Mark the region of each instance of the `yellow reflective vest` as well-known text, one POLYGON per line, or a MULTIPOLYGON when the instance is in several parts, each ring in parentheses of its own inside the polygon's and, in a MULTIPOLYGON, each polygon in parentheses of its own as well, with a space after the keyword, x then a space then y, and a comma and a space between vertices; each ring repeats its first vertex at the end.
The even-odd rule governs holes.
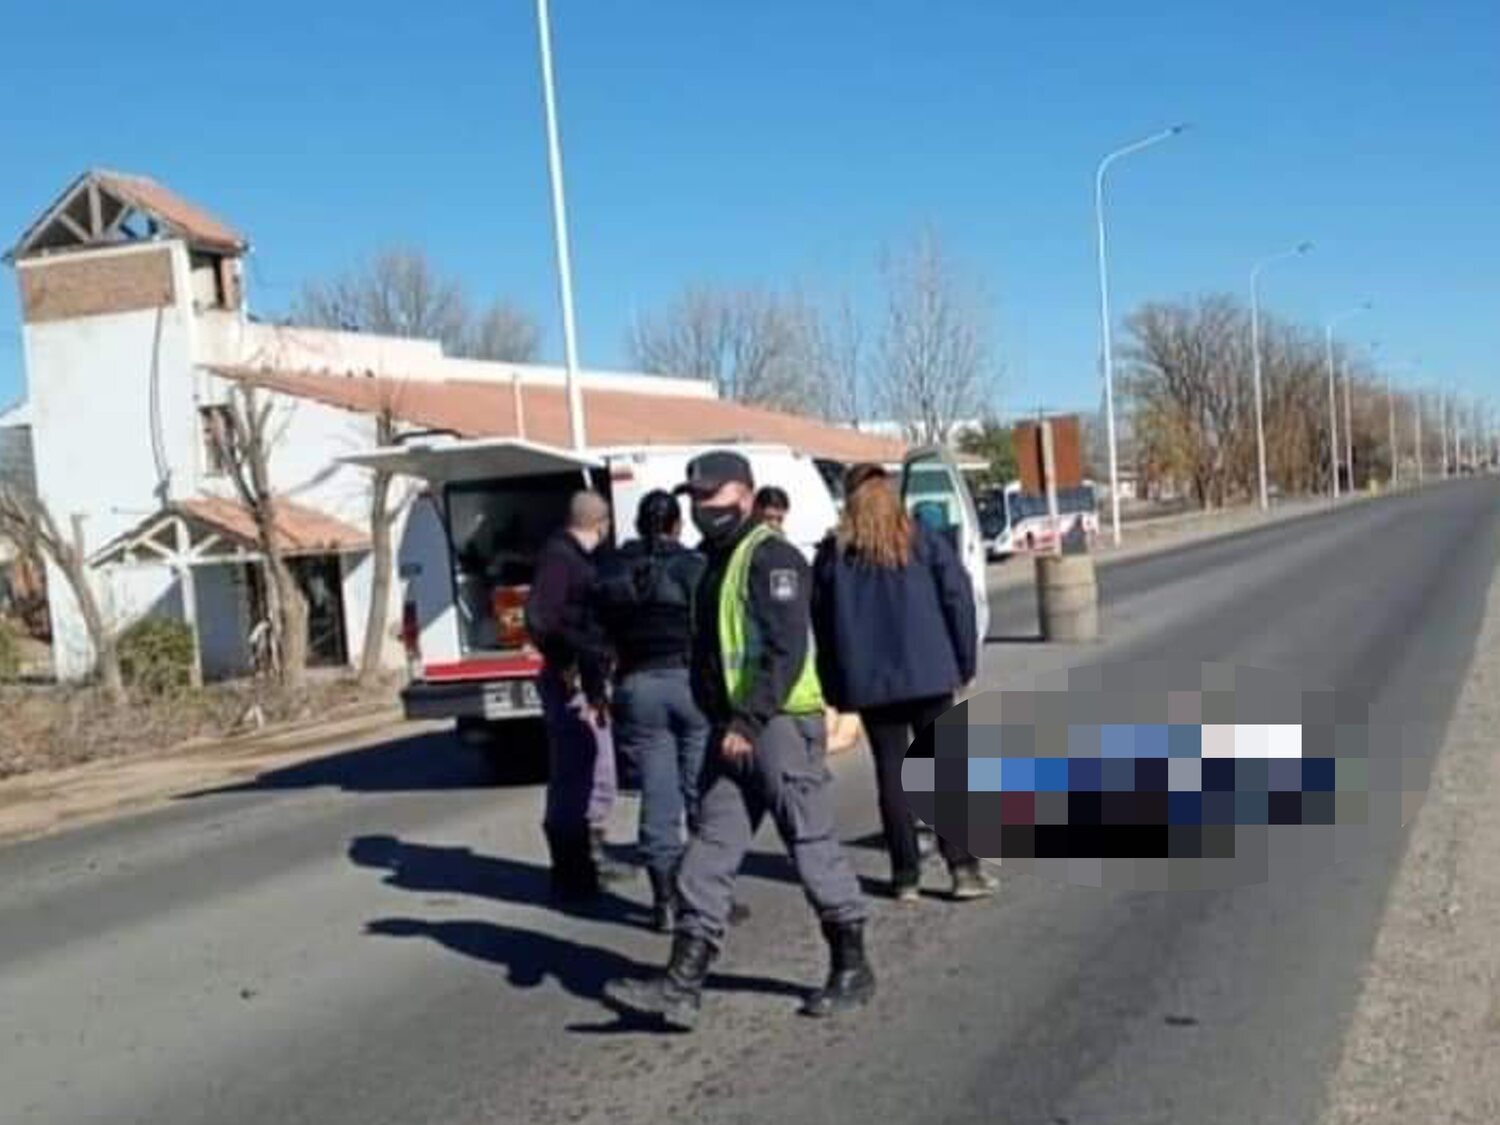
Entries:
MULTIPOLYGON (((760 658, 761 644, 758 628, 748 609, 751 562, 755 549, 778 532, 765 525, 758 525, 736 547, 727 566, 720 590, 718 613, 718 633, 727 691, 732 705, 740 706, 749 692, 751 672, 760 658)), ((825 706, 810 637, 809 644, 801 671, 781 709, 783 713, 798 715, 822 714, 825 706)))

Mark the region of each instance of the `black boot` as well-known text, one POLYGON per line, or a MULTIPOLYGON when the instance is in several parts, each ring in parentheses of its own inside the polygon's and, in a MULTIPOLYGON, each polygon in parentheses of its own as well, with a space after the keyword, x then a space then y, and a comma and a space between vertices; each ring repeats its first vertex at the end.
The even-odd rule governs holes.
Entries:
POLYGON ((680 1030, 691 1030, 696 1024, 701 1004, 701 990, 715 955, 709 943, 702 938, 678 933, 674 937, 670 961, 662 974, 649 980, 629 980, 612 982, 606 986, 605 995, 622 1007, 639 1014, 658 1016, 667 1027, 680 1030))
POLYGON ((876 984, 874 975, 866 959, 863 940, 863 922, 840 924, 824 923, 822 929, 830 950, 830 972, 824 988, 809 998, 802 1009, 803 1014, 816 1017, 835 1016, 865 1005, 874 995, 876 984))
POLYGON ((583 834, 548 832, 548 838, 551 861, 551 888, 553 896, 563 902, 580 902, 597 896, 600 891, 598 873, 591 855, 588 838, 583 834))
POLYGON ((596 873, 598 881, 602 883, 614 883, 628 881, 635 873, 629 866, 616 862, 608 857, 605 847, 605 829, 592 826, 589 831, 589 850, 591 863, 596 873))
POLYGON ((675 880, 672 872, 663 872, 650 869, 649 874, 653 903, 653 928, 662 933, 672 933, 675 920, 675 880))

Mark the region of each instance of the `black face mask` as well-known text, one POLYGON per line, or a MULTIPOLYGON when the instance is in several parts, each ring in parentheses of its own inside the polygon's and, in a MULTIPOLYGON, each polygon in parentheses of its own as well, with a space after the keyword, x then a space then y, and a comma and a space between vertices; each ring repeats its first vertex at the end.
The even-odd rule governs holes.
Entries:
POLYGON ((696 527, 704 539, 710 542, 720 542, 734 534, 744 522, 745 516, 743 510, 737 505, 716 505, 694 504, 692 508, 692 519, 696 527))

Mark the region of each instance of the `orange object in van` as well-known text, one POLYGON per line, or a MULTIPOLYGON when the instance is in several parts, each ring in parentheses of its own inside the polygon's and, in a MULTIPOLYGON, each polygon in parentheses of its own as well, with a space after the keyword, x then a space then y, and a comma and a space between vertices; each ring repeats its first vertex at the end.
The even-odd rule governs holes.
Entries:
POLYGON ((494 615, 500 648, 516 649, 530 646, 530 641, 525 624, 525 605, 529 594, 530 586, 497 586, 492 595, 492 610, 494 615))

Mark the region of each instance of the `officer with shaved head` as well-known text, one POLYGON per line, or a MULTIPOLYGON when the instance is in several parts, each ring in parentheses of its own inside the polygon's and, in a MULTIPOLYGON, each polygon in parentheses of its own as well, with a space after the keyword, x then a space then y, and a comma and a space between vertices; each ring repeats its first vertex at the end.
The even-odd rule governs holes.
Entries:
POLYGON ((601 877, 620 873, 602 860, 603 828, 616 794, 614 747, 607 720, 608 647, 594 608, 592 593, 596 577, 594 554, 608 537, 610 518, 607 502, 594 491, 580 491, 571 498, 567 523, 539 552, 526 612, 527 628, 545 663, 538 681, 549 745, 549 766, 544 825, 551 856, 553 893, 566 900, 596 895, 601 877))

